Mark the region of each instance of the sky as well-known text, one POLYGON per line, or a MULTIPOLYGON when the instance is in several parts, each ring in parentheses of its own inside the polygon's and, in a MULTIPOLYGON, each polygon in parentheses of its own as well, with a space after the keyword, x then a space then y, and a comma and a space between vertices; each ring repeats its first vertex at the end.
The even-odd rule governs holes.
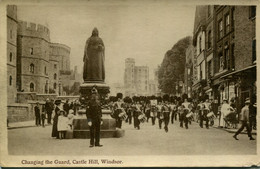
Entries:
POLYGON ((105 45, 105 59, 106 83, 119 83, 123 84, 123 80, 125 63, 125 58, 134 58, 137 65, 149 66, 150 74, 150 79, 153 79, 153 73, 155 68, 161 64, 165 53, 180 39, 187 36, 192 36, 195 13, 195 5, 191 5, 187 3, 177 4, 176 1, 160 1, 156 0, 144 1, 139 1, 121 0, 107 2, 109 1, 79 1, 82 3, 67 4, 69 3, 51 3, 45 4, 37 3, 26 5, 21 4, 17 6, 18 18, 20 20, 41 24, 47 26, 50 30, 50 34, 51 42, 65 44, 71 48, 70 61, 71 59, 71 69, 76 65, 80 71, 83 66, 83 55, 86 40, 90 37, 94 27, 98 27, 99 35, 103 40, 105 45))

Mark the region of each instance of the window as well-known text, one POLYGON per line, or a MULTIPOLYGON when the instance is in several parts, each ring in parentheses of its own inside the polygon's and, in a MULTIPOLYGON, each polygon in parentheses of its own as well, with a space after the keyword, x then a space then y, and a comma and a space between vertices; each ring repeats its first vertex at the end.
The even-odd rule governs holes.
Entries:
POLYGON ((201 54, 202 48, 202 39, 200 35, 199 40, 199 51, 201 54))
POLYGON ((30 48, 30 54, 33 55, 33 48, 30 48))
POLYGON ((34 64, 32 62, 30 65, 29 71, 32 73, 34 73, 34 64))
POLYGON ((209 49, 212 47, 211 38, 212 40, 211 35, 211 30, 209 30, 208 35, 208 49, 209 49))
POLYGON ((254 39, 252 43, 252 60, 253 62, 256 61, 256 40, 254 39))
POLYGON ((9 61, 12 62, 12 52, 10 52, 9 57, 9 61))
POLYGON ((211 14, 210 5, 208 5, 208 16, 209 18, 211 14))
POLYGON ((229 65, 230 61, 229 52, 229 47, 227 43, 225 46, 224 55, 225 53, 224 62, 224 67, 222 68, 230 70, 230 63, 229 65))
POLYGON ((54 90, 55 89, 57 88, 57 84, 55 82, 53 85, 54 90))
POLYGON ((230 61, 231 59, 230 64, 230 68, 233 69, 235 68, 235 63, 234 50, 235 46, 233 43, 231 46, 231 53, 230 57, 231 55, 230 61))
POLYGON ((220 52, 219 53, 219 72, 223 70, 224 70, 224 63, 225 63, 222 51, 220 52))
POLYGON ((55 72, 54 76, 54 80, 58 79, 57 78, 57 74, 55 72))
POLYGON ((213 74, 212 69, 212 62, 211 59, 208 63, 208 78, 211 78, 213 74))
POLYGON ((256 17, 256 6, 250 6, 249 11, 249 18, 252 19, 256 17))
POLYGON ((10 39, 12 39, 12 28, 10 31, 10 39))
POLYGON ((223 35, 223 24, 221 19, 218 23, 218 38, 221 39, 223 35))
POLYGON ((225 17, 225 32, 226 34, 229 33, 230 29, 230 18, 228 13, 225 17))
POLYGON ((57 64, 54 64, 54 69, 56 69, 57 68, 57 64))
POLYGON ((45 65, 44 70, 45 75, 47 75, 47 69, 45 65))
POLYGON ((30 83, 30 92, 34 92, 34 84, 32 83, 30 83))
POLYGON ((12 86, 12 76, 9 76, 9 85, 12 86))
POLYGON ((231 19, 232 29, 234 30, 235 25, 234 24, 235 22, 233 21, 235 21, 234 8, 232 8, 231 13, 231 19))

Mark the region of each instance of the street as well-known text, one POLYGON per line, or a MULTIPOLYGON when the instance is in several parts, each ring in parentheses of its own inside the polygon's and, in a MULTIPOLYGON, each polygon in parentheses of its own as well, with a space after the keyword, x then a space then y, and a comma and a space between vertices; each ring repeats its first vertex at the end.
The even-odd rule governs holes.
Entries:
POLYGON ((99 147, 89 148, 89 139, 75 139, 59 140, 49 137, 51 136, 52 126, 46 126, 45 128, 39 127, 22 128, 16 129, 8 130, 8 143, 9 155, 88 155, 95 155, 99 156, 104 155, 110 155, 114 156, 121 155, 202 155, 256 155, 256 140, 252 141, 249 140, 246 134, 242 134, 238 136, 239 140, 237 141, 232 138, 233 133, 229 133, 221 129, 212 128, 208 129, 199 127, 198 123, 192 122, 188 130, 179 127, 179 123, 178 121, 173 124, 169 124, 169 132, 167 133, 162 129, 160 130, 158 126, 158 121, 156 121, 156 125, 152 126, 150 120, 149 123, 145 123, 141 124, 141 130, 136 130, 133 126, 123 122, 123 129, 125 129, 125 136, 122 138, 111 138, 101 139, 101 143, 104 146, 100 148, 99 147))

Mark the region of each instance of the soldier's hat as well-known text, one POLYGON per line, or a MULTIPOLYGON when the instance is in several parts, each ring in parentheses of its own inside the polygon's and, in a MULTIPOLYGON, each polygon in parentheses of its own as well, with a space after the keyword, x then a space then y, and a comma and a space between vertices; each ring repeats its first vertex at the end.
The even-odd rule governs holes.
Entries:
POLYGON ((61 104, 61 100, 59 99, 57 100, 55 100, 54 104, 55 102, 55 105, 61 104))
POLYGON ((154 96, 153 94, 150 98, 150 100, 155 100, 156 98, 155 94, 154 96))
POLYGON ((169 101, 169 96, 170 95, 167 94, 163 95, 163 101, 169 101))
POLYGON ((185 92, 182 96, 182 99, 183 101, 188 98, 188 96, 185 92))
POLYGON ((160 96, 157 97, 157 102, 162 102, 162 97, 160 96))
POLYGON ((122 99, 123 98, 123 94, 121 93, 117 93, 117 96, 115 97, 122 99))

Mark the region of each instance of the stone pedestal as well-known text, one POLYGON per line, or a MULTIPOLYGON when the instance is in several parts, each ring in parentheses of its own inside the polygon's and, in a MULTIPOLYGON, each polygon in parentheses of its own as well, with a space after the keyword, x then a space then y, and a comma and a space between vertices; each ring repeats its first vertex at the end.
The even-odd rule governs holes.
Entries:
MULTIPOLYGON (((124 135, 124 130, 120 130, 120 131, 116 130, 116 121, 111 116, 111 110, 107 109, 102 109, 102 115, 103 123, 101 126, 100 137, 102 138, 123 137, 124 135)), ((81 104, 86 104, 89 99, 89 97, 91 94, 91 90, 95 85, 101 98, 101 102, 104 103, 106 96, 109 92, 109 86, 104 83, 100 83, 89 82, 85 83, 84 83, 80 86, 80 90, 81 96, 80 95, 81 104)), ((78 111, 78 115, 74 117, 73 124, 73 128, 74 126, 73 133, 73 138, 90 138, 90 130, 88 124, 87 125, 86 110, 82 109, 78 111)))

